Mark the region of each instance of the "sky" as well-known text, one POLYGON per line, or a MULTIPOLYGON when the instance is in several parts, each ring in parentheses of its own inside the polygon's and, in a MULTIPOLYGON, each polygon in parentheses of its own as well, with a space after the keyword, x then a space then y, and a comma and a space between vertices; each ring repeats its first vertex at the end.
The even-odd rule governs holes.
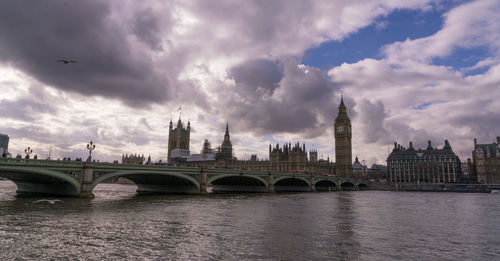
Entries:
POLYGON ((120 160, 123 154, 143 154, 155 160, 166 159, 169 120, 191 122, 191 153, 200 153, 204 139, 208 139, 213 147, 221 145, 227 122, 235 156, 245 160, 255 153, 261 159, 268 159, 268 144, 304 142, 307 149, 316 149, 320 158, 335 158, 333 125, 342 93, 352 125, 353 160, 356 155, 367 164, 384 164, 394 142, 406 145, 412 140, 416 148, 425 148, 428 139, 437 147, 442 147, 446 138, 462 161, 471 156, 474 137, 481 143, 492 143, 500 133, 500 1, 496 0, 339 0, 211 1, 57 0, 33 1, 0 1, 0 133, 10 135, 9 151, 13 154, 22 153, 29 145, 40 158, 78 157, 87 158, 86 144, 91 140, 97 144, 93 156, 101 161, 120 160), (63 63, 58 60, 73 60, 77 63, 63 63))

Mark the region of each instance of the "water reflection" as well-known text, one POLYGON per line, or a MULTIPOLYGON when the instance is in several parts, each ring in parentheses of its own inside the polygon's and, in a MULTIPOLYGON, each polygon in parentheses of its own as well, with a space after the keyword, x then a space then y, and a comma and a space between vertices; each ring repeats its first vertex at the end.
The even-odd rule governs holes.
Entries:
POLYGON ((355 192, 349 191, 338 193, 337 202, 339 214, 336 218, 337 225, 336 226, 336 234, 339 235, 336 240, 333 250, 334 257, 338 257, 343 260, 355 260, 359 258, 359 249, 360 244, 357 240, 355 230, 360 228, 356 228, 356 209, 355 202, 353 199, 355 192))
POLYGON ((32 204, 37 198, 15 198, 15 185, 0 181, 0 247, 3 259, 57 259, 98 260, 107 259, 214 260, 417 260, 488 260, 498 260, 500 256, 499 224, 500 210, 498 199, 487 194, 364 192, 214 195, 204 196, 136 196, 134 186, 104 184, 96 187, 94 199, 82 199, 64 198, 62 204, 32 204))

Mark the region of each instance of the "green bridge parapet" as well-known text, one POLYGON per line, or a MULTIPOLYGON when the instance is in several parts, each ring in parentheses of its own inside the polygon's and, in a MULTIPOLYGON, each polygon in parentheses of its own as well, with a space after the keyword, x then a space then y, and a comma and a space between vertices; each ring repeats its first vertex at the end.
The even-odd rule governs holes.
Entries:
POLYGON ((183 167, 159 165, 137 165, 113 163, 49 160, 1 158, 0 163, 0 176, 13 181, 18 185, 18 193, 40 193, 81 197, 93 197, 92 192, 95 186, 109 179, 123 177, 132 180, 138 187, 138 192, 152 192, 200 194, 206 194, 211 186, 214 191, 227 192, 240 192, 313 191, 358 190, 358 186, 362 181, 347 178, 341 179, 334 176, 326 176, 314 174, 259 172, 235 169, 183 167))

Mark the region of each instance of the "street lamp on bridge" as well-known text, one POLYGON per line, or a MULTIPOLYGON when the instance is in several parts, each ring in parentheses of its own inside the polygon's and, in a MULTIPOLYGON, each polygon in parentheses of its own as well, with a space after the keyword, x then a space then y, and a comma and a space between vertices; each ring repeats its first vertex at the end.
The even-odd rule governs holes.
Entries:
POLYGON ((29 159, 30 158, 30 154, 34 153, 33 152, 33 148, 32 150, 29 146, 26 150, 25 148, 25 152, 26 154, 25 159, 29 159))
POLYGON ((89 162, 91 162, 91 154, 92 152, 95 148, 95 143, 94 145, 93 141, 89 141, 91 142, 87 144, 87 148, 89 151, 89 156, 87 160, 89 162))

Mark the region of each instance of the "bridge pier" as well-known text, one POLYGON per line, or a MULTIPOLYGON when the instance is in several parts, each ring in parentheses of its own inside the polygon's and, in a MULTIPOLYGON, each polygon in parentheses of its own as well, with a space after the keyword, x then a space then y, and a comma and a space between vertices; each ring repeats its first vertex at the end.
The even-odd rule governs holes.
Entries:
POLYGON ((208 193, 207 188, 207 173, 206 169, 202 167, 201 169, 200 182, 200 190, 199 188, 200 194, 206 194, 208 193))
POLYGON ((316 192, 315 184, 315 180, 313 175, 311 173, 310 177, 311 187, 311 192, 316 192))
POLYGON ((275 192, 274 187, 273 176, 271 172, 268 172, 268 191, 269 193, 273 193, 275 192))
POLYGON ((80 193, 79 197, 87 197, 91 198, 95 196, 92 192, 93 174, 93 163, 91 162, 85 162, 84 165, 83 169, 83 173, 81 182, 81 186, 80 193))

